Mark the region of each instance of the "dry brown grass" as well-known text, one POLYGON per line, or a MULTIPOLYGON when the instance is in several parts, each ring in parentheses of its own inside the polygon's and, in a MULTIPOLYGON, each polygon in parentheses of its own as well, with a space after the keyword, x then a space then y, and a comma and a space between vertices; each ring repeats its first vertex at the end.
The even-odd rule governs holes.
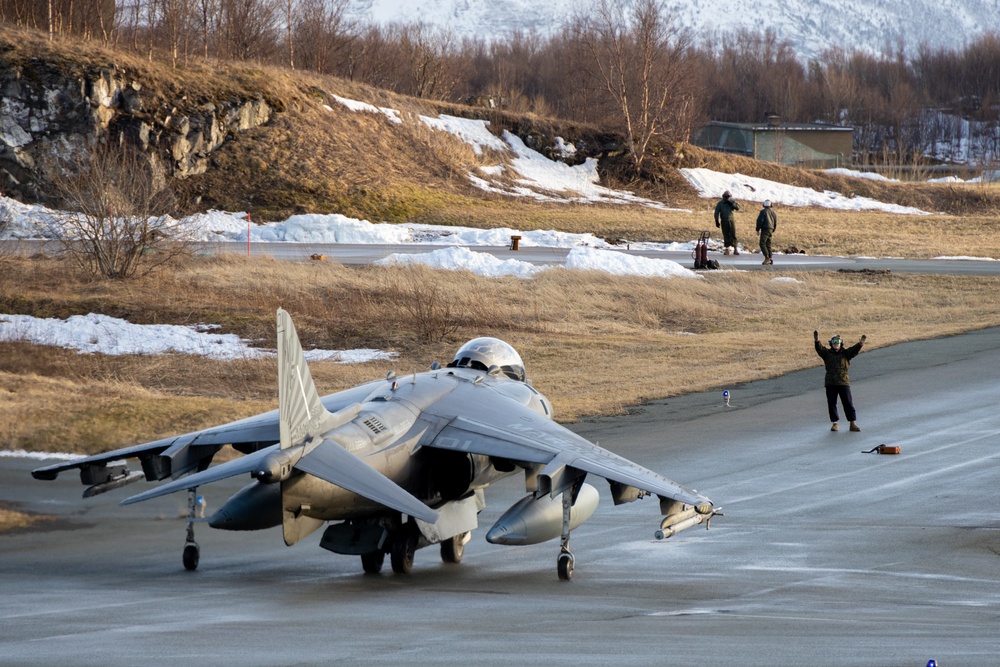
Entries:
MULTIPOLYGON (((561 419, 620 411, 641 401, 758 379, 817 365, 810 331, 839 332, 849 340, 868 334, 870 348, 1000 325, 1000 302, 990 297, 1000 285, 995 278, 817 273, 789 274, 800 282, 774 282, 770 272, 708 274, 701 280, 622 278, 599 273, 552 270, 530 280, 498 279, 419 268, 348 268, 330 263, 298 263, 228 257, 195 259, 171 273, 125 283, 98 283, 80 277, 55 260, 11 259, 16 270, 0 286, 0 311, 52 316, 91 311, 125 316, 133 322, 220 323, 224 330, 274 346, 274 311, 280 305, 291 312, 306 348, 380 347, 400 353, 397 361, 355 365, 313 363, 317 385, 327 393, 383 376, 390 368, 405 374, 448 359, 463 341, 479 335, 498 335, 520 350, 536 387, 551 398, 561 419), (414 306, 433 293, 432 305, 414 306), (442 329, 427 324, 437 318, 442 329)), ((275 407, 275 361, 219 362, 181 355, 108 357, 18 343, 0 343, 0 447, 93 452, 217 424, 275 407)))
MULTIPOLYGON (((774 239, 775 247, 783 249, 792 244, 811 254, 890 257, 925 258, 945 256, 971 256, 1000 258, 1000 227, 996 215, 975 215, 959 216, 938 214, 925 216, 899 215, 875 212, 839 212, 822 209, 799 209, 776 206, 780 224, 774 239)), ((752 228, 758 208, 754 207, 749 215, 742 216, 741 239, 752 247, 756 246, 752 228)))

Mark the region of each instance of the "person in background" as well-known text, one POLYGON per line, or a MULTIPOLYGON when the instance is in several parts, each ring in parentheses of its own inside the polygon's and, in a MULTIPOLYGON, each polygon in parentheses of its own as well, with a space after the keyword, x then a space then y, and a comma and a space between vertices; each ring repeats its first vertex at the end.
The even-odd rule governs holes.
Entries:
POLYGON ((731 247, 734 255, 739 255, 737 243, 734 212, 739 210, 739 205, 732 197, 731 192, 727 190, 723 193, 722 198, 717 204, 714 211, 714 215, 715 223, 717 228, 721 227, 723 235, 725 249, 724 254, 729 256, 731 247))
POLYGON ((839 431, 839 416, 837 408, 837 400, 839 396, 843 406, 845 414, 850 424, 850 431, 858 432, 862 429, 856 424, 857 415, 853 403, 848 372, 851 359, 858 355, 866 339, 866 335, 862 335, 859 342, 849 348, 844 349, 842 338, 838 335, 834 335, 830 340, 830 348, 824 347, 820 344, 818 331, 814 331, 814 343, 817 354, 824 360, 826 369, 825 386, 830 419, 832 423, 831 431, 839 431))
POLYGON ((759 234, 759 244, 761 252, 764 256, 763 265, 769 265, 773 264, 772 256, 771 241, 772 235, 776 227, 776 215, 772 209, 770 200, 763 201, 763 208, 759 213, 756 222, 756 230, 759 234))

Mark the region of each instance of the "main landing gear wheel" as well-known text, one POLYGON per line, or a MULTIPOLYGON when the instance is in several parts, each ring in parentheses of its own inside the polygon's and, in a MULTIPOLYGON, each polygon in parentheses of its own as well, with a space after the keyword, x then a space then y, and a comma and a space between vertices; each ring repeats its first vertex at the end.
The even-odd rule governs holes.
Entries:
POLYGON ((448 563, 456 564, 460 563, 464 554, 464 546, 468 533, 465 532, 443 541, 440 544, 441 557, 443 562, 448 563))
POLYGON ((407 534, 403 534, 396 537, 393 542, 390 557, 392 569, 395 573, 402 574, 406 574, 410 573, 413 567, 417 539, 415 535, 407 534))
POLYGON ((182 558, 183 564, 186 570, 193 571, 197 569, 200 558, 200 549, 197 543, 193 542, 188 542, 184 548, 182 558))
POLYGON ((573 555, 567 551, 559 554, 557 561, 557 566, 558 576, 560 580, 567 581, 571 580, 574 568, 575 559, 573 555))
POLYGON ((370 574, 379 574, 384 564, 385 554, 383 551, 379 550, 364 554, 361 555, 361 560, 364 572, 370 574))

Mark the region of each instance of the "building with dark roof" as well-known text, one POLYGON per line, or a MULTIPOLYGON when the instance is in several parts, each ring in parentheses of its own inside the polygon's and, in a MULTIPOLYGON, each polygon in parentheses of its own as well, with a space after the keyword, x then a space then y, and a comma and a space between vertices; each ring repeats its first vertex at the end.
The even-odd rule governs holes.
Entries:
POLYGON ((853 128, 820 123, 782 123, 777 116, 769 116, 765 123, 734 123, 718 121, 711 121, 696 134, 693 143, 703 148, 744 155, 760 160, 778 163, 784 165, 811 168, 827 168, 842 167, 851 164, 853 128))

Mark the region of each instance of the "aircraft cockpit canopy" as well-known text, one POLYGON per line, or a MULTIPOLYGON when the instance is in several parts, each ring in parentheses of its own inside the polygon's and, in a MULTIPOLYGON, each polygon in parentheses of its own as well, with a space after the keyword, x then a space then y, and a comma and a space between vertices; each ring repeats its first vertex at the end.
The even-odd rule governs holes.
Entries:
POLYGON ((447 367, 454 367, 471 368, 484 371, 488 371, 491 366, 498 366, 507 377, 524 382, 526 375, 522 359, 513 347, 500 339, 489 337, 481 337, 469 341, 460 348, 447 367))

